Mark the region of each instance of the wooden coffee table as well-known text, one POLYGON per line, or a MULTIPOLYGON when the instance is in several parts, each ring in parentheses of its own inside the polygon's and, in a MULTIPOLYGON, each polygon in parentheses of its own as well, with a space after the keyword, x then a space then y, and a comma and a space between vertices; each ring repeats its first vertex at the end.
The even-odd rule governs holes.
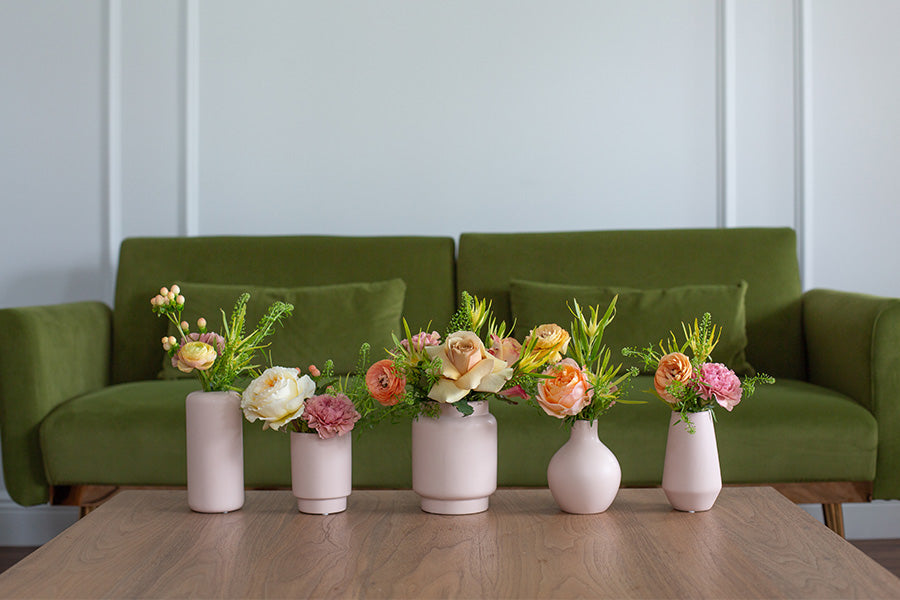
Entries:
POLYGON ((711 512, 692 514, 674 512, 659 489, 622 489, 608 512, 587 516, 561 514, 547 490, 500 490, 492 497, 489 512, 464 516, 438 516, 420 512, 418 498, 412 491, 354 491, 347 512, 327 517, 299 514, 290 491, 249 491, 244 509, 224 516, 190 513, 184 491, 124 491, 0 576, 0 597, 154 597, 205 597, 546 598, 569 597, 662 598, 817 598, 840 597, 900 598, 900 580, 770 488, 725 488, 711 512))

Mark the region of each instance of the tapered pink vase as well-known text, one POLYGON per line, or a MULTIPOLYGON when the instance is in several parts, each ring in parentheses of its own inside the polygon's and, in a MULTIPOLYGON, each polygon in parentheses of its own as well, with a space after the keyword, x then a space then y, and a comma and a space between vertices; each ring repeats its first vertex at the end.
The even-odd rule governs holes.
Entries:
POLYGON ((292 491, 296 498, 299 512, 324 515, 342 512, 347 509, 347 499, 352 489, 352 439, 350 433, 322 440, 317 433, 303 433, 291 432, 291 461, 292 491))
POLYGON ((703 411, 689 414, 692 427, 680 419, 680 414, 673 412, 668 433, 662 483, 662 487, 671 505, 677 510, 689 512, 707 511, 713 506, 722 488, 722 482, 712 411, 703 411))
POLYGON ((448 515, 473 514, 489 509, 489 497, 497 488, 497 421, 489 411, 488 401, 472 402, 474 413, 465 417, 451 404, 440 404, 440 414, 436 418, 420 415, 412 422, 412 487, 421 499, 421 509, 425 512, 448 515))
POLYGON ((191 392, 185 400, 186 431, 187 485, 188 505, 193 511, 205 513, 225 513, 240 509, 244 503, 244 490, 242 428, 243 418, 240 406, 240 396, 235 392, 199 392, 191 392))
POLYGON ((569 440, 554 454, 548 466, 548 485, 556 503, 565 512, 576 514, 594 514, 603 512, 610 506, 617 494, 621 481, 621 468, 615 456, 598 438, 597 421, 576 420, 572 429, 569 440))

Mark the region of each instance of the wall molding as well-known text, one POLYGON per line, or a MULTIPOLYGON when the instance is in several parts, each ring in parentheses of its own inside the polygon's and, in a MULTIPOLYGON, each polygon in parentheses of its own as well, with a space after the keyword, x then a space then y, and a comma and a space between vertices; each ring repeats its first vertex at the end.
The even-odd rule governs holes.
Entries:
POLYGON ((737 223, 737 191, 736 178, 737 168, 736 145, 736 90, 735 86, 736 70, 736 35, 735 0, 719 0, 716 4, 716 101, 717 209, 717 227, 734 227, 737 223))
POLYGON ((105 174, 107 253, 106 261, 109 277, 109 298, 114 297, 114 286, 118 263, 118 255, 122 237, 123 200, 122 193, 122 32, 122 0, 108 0, 106 8, 106 105, 105 174))
POLYGON ((185 0, 183 5, 184 15, 184 110, 183 151, 184 155, 181 226, 181 234, 185 236, 195 236, 199 234, 199 4, 198 0, 185 0))
POLYGON ((811 74, 812 56, 812 26, 810 16, 812 3, 807 0, 793 0, 794 74, 794 226, 797 233, 801 282, 804 290, 813 287, 813 228, 812 131, 812 78, 811 74))

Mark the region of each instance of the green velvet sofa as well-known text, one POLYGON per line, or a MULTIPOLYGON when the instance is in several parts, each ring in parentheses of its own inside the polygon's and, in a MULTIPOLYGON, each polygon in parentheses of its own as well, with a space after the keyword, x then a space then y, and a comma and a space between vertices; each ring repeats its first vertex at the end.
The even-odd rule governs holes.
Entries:
MULTIPOLYGON (((96 486, 179 486, 185 484, 184 396, 198 386, 193 379, 160 379, 161 339, 167 324, 150 313, 149 299, 163 283, 183 281, 281 288, 323 286, 402 279, 406 289, 401 312, 413 328, 443 329, 462 289, 491 300, 499 319, 516 319, 516 282, 588 286, 615 286, 636 291, 745 282, 740 309, 746 331, 745 359, 755 368, 777 378, 731 412, 717 411, 717 433, 723 477, 727 484, 772 484, 796 501, 828 504, 832 526, 840 526, 840 502, 900 497, 900 300, 823 290, 801 291, 794 231, 782 228, 462 234, 458 241, 445 237, 333 237, 319 236, 132 238, 122 243, 113 309, 96 302, 0 310, 0 327, 7 342, 0 347, 0 434, 5 480, 12 499, 25 506, 48 502, 87 504, 96 486)), ((641 375, 628 392, 645 404, 614 407, 600 422, 600 437, 620 459, 624 486, 652 486, 660 483, 668 422, 668 408, 643 392, 651 387, 650 375, 641 375)), ((568 438, 560 422, 531 407, 497 402, 491 408, 499 423, 499 485, 504 486, 544 486, 549 458, 568 438)), ((387 422, 354 438, 354 485, 360 487, 410 487, 410 425, 387 422)), ((249 488, 289 487, 288 437, 245 422, 245 481, 249 488)), ((323 314, 324 321, 341 323, 343 339, 355 349, 361 341, 352 334, 364 324, 323 314)), ((654 340, 634 339, 637 346, 654 340)), ((672 314, 672 329, 681 325, 672 314)))

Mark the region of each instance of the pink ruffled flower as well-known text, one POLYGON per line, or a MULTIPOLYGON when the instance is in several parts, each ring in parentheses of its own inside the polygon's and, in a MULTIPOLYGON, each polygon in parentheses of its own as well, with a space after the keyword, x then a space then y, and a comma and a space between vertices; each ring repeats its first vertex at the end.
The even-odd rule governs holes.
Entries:
POLYGON ((519 384, 499 392, 498 395, 508 398, 519 398, 527 400, 529 396, 519 384))
POLYGON ((700 368, 700 375, 697 384, 697 393, 706 400, 715 397, 716 402, 730 412, 740 402, 742 394, 741 382, 734 372, 723 364, 717 363, 704 363, 700 368))
POLYGON ((309 427, 316 430, 321 439, 327 439, 343 435, 352 430, 355 424, 362 417, 356 410, 351 400, 344 394, 335 395, 322 395, 314 396, 306 400, 304 411, 301 418, 306 421, 309 427))
MULTIPOLYGON (((441 336, 436 330, 430 333, 420 332, 412 336, 412 340, 413 346, 416 351, 421 351, 427 346, 437 346, 441 344, 441 336)), ((409 340, 403 339, 400 344, 408 351, 410 350, 409 340)))
POLYGON ((491 348, 487 351, 495 357, 505 361, 509 365, 513 365, 520 357, 522 348, 521 343, 514 338, 508 337, 502 339, 495 334, 491 334, 490 338, 492 343, 491 348))

